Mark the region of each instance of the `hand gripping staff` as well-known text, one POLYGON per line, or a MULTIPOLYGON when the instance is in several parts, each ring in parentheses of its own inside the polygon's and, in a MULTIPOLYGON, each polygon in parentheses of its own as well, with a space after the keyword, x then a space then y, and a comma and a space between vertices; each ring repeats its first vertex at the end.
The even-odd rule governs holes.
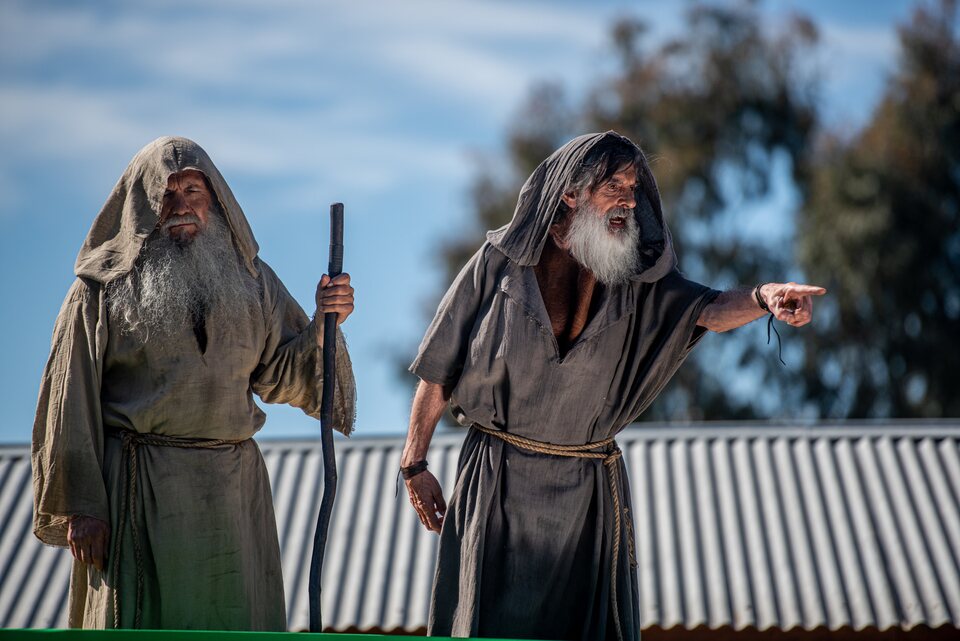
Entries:
MULTIPOLYGON (((336 313, 326 313, 324 317, 323 372, 323 382, 321 408, 321 442, 324 473, 323 492, 314 539, 309 579, 310 632, 321 632, 322 627, 321 606, 321 583, 322 569, 329 524, 336 492, 337 480, 336 462, 332 430, 334 397, 336 381, 336 313)), ((343 203, 333 203, 330 207, 330 244, 328 273, 331 279, 342 273, 343 253, 343 203)))

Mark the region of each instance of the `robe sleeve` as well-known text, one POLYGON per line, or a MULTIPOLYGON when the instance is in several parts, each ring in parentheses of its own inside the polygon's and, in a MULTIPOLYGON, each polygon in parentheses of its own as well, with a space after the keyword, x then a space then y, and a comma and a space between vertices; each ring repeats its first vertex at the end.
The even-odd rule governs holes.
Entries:
MULTIPOLYGON (((285 403, 299 408, 312 417, 319 418, 321 405, 323 372, 322 351, 317 345, 317 332, 322 330, 315 321, 310 320, 270 267, 258 259, 263 289, 264 315, 266 326, 266 340, 260 360, 251 377, 251 389, 266 403, 285 403)), ((336 381, 334 405, 334 429, 346 435, 352 433, 355 416, 355 384, 352 366, 343 334, 338 327, 337 339, 336 381)))
POLYGON ((469 341, 481 306, 485 298, 485 289, 492 279, 487 275, 490 268, 489 253, 497 251, 486 242, 465 265, 443 297, 436 314, 420 345, 418 354, 408 370, 423 380, 446 386, 453 386, 459 379, 466 359, 469 341))
POLYGON ((650 345, 654 346, 656 355, 651 374, 659 373, 665 382, 688 356, 694 347, 707 332, 706 328, 697 325, 701 313, 721 292, 688 279, 675 269, 655 283, 643 304, 641 314, 642 322, 638 323, 639 330, 647 334, 650 345))
POLYGON ((109 523, 109 505, 102 471, 103 435, 100 395, 101 364, 107 331, 100 286, 94 282, 78 279, 71 288, 56 320, 49 359, 43 373, 33 432, 31 453, 34 493, 34 534, 45 544, 67 546, 67 521, 71 515, 89 515, 109 523))
POLYGON ((637 308, 634 344, 629 353, 640 356, 629 369, 634 373, 630 376, 629 391, 624 393, 630 400, 625 406, 623 426, 634 421, 657 397, 695 346, 702 338, 706 332, 705 328, 698 327, 697 322, 704 308, 718 296, 720 292, 685 278, 679 271, 675 269, 651 285, 637 308))
POLYGON ((696 324, 703 311, 721 292, 686 278, 675 269, 657 282, 654 295, 657 317, 661 320, 660 327, 667 348, 665 352, 677 367, 685 359, 696 344, 701 340, 708 330, 696 324))

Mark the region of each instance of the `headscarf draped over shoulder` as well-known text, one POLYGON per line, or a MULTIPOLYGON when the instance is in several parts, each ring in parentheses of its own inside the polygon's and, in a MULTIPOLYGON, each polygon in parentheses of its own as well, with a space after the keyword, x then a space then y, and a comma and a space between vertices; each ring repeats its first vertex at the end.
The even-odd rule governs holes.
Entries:
POLYGON ((188 169, 198 170, 205 175, 226 217, 236 245, 248 269, 255 277, 258 273, 254 261, 259 249, 243 212, 221 174, 203 149, 193 141, 180 137, 161 137, 143 147, 132 160, 117 183, 92 225, 75 263, 75 274, 105 284, 130 272, 146 239, 156 229, 161 213, 163 197, 169 176, 188 169))
POLYGON ((630 140, 613 131, 602 133, 586 134, 573 139, 554 152, 535 169, 522 188, 513 218, 509 224, 487 233, 487 241, 518 265, 531 266, 538 263, 565 188, 591 149, 604 140, 613 137, 625 141, 638 150, 636 201, 635 215, 640 231, 640 260, 634 280, 644 282, 655 282, 673 270, 677 262, 670 233, 664 221, 659 191, 646 159, 641 150, 630 140))

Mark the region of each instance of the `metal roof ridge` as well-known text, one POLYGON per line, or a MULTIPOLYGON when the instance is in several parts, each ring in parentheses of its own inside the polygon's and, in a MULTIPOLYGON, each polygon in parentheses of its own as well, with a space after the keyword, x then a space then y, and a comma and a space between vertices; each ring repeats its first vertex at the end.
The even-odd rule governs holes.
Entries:
MULTIPOLYGON (((616 436, 620 443, 661 440, 729 440, 745 438, 786 439, 806 438, 817 439, 848 439, 886 437, 895 438, 960 438, 960 421, 899 421, 891 423, 880 423, 873 421, 833 421, 826 423, 787 422, 775 424, 765 421, 748 422, 717 421, 692 423, 632 424, 616 436)), ((351 450, 384 447, 402 447, 406 435, 356 435, 349 439, 337 439, 337 447, 351 450)), ((261 445, 273 451, 280 449, 315 449, 320 442, 313 439, 296 438, 292 439, 258 439, 261 445)), ((433 435, 432 446, 447 447, 460 444, 465 434, 465 427, 433 435)))
MULTIPOLYGON (((737 438, 765 436, 791 438, 815 435, 819 438, 882 436, 930 437, 960 437, 960 418, 941 419, 840 419, 836 420, 774 419, 658 422, 640 422, 631 424, 616 437, 624 441, 660 439, 737 438)), ((336 444, 349 448, 367 448, 388 445, 402 445, 406 434, 387 434, 381 433, 355 434, 348 438, 337 437, 336 444)), ((294 449, 318 447, 319 443, 319 432, 316 437, 276 437, 260 434, 253 436, 257 442, 272 449, 289 447, 294 449)), ((434 435, 433 444, 450 445, 463 440, 467 427, 447 427, 434 435)), ((29 454, 30 443, 0 443, 0 455, 29 454)))

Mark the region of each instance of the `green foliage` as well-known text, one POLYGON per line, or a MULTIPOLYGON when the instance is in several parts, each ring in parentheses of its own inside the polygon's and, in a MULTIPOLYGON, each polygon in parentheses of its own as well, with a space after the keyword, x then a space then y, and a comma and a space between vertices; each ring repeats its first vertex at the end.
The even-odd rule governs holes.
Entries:
POLYGON ((955 2, 917 8, 910 23, 900 28, 901 53, 899 66, 869 124, 849 141, 833 136, 822 142, 809 205, 798 237, 801 256, 810 276, 835 292, 826 309, 828 322, 818 325, 809 342, 810 357, 805 373, 806 394, 828 414, 846 416, 896 416, 935 417, 960 415, 960 378, 955 371, 960 360, 960 58, 955 2))

